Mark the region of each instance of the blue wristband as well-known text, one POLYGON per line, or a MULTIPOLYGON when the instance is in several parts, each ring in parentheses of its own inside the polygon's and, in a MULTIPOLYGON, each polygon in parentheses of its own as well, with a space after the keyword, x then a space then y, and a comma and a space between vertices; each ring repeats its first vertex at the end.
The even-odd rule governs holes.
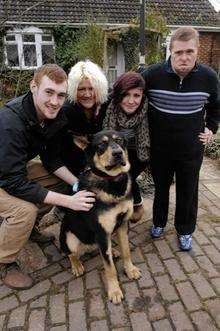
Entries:
POLYGON ((78 181, 76 182, 72 185, 72 190, 75 194, 78 190, 79 182, 78 181))

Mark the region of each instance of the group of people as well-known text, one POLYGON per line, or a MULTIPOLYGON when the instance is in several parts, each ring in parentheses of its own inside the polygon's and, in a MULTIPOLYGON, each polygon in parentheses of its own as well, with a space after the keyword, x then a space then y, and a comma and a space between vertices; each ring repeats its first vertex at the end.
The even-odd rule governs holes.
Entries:
POLYGON ((44 205, 61 206, 76 210, 89 210, 95 201, 95 195, 91 192, 77 190, 78 175, 86 168, 85 152, 82 147, 83 139, 89 139, 95 133, 103 129, 115 129, 124 132, 128 140, 128 154, 131 165, 132 190, 134 205, 134 212, 130 221, 137 222, 142 218, 144 211, 140 189, 136 179, 146 167, 150 166, 155 186, 155 193, 153 207, 153 224, 151 230, 152 239, 163 235, 167 223, 169 203, 169 190, 175 174, 176 194, 176 210, 174 221, 181 250, 190 250, 192 246, 192 235, 196 225, 198 202, 198 187, 199 173, 203 157, 204 145, 210 142, 218 128, 220 103, 219 81, 215 72, 206 66, 197 63, 199 36, 195 29, 187 27, 177 29, 171 37, 170 50, 170 58, 163 63, 152 65, 140 73, 128 72, 117 78, 109 94, 107 79, 101 69, 91 61, 80 61, 72 67, 68 77, 62 68, 54 64, 44 65, 36 70, 30 85, 30 90, 27 94, 9 101, 0 111, 0 215, 3 219, 0 229, 0 272, 3 283, 12 289, 28 289, 34 284, 32 278, 21 270, 16 261, 16 257, 29 238, 34 241, 45 242, 53 239, 40 233, 35 225, 38 218, 39 209, 44 205), (38 154, 42 162, 34 159, 38 154))

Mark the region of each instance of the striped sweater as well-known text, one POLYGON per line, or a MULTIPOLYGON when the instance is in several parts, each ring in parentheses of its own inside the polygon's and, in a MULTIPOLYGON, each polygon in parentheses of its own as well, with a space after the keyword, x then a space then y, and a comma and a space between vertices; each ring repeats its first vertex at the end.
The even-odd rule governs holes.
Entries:
POLYGON ((170 59, 164 63, 152 65, 141 73, 146 81, 146 92, 149 102, 149 120, 152 142, 153 145, 160 149, 167 150, 175 148, 184 152, 195 152, 196 147, 200 149, 201 145, 198 140, 198 134, 203 131, 205 126, 216 133, 220 119, 220 90, 218 77, 214 71, 206 66, 199 64, 185 77, 182 80, 172 69, 170 59))

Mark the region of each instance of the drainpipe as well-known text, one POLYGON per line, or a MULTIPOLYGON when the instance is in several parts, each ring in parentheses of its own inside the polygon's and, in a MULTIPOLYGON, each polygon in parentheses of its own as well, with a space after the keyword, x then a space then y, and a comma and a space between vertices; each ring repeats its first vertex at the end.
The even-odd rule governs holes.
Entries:
POLYGON ((139 58, 139 69, 143 69, 145 66, 145 0, 140 0, 140 20, 139 37, 140 42, 139 51, 140 49, 139 58))

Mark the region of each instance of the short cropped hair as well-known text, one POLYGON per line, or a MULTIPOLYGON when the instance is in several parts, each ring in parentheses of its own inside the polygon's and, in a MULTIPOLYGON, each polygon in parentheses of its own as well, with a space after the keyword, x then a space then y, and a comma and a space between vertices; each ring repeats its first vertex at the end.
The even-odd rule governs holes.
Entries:
POLYGON ((174 42, 175 41, 188 41, 192 39, 193 39, 196 41, 198 47, 199 45, 199 34, 197 30, 192 27, 181 27, 176 30, 175 30, 171 36, 170 43, 170 48, 171 50, 174 42))
POLYGON ((138 73, 131 71, 121 75, 118 79, 114 82, 112 91, 111 93, 111 97, 115 105, 120 104, 122 100, 126 95, 130 89, 139 88, 143 90, 144 92, 145 86, 145 82, 142 76, 138 73))
POLYGON ((63 83, 61 82, 67 81, 67 75, 63 69, 56 64, 45 64, 35 70, 33 79, 35 83, 39 86, 40 83, 43 76, 46 76, 51 80, 58 84, 63 83))
POLYGON ((77 90, 79 85, 83 79, 89 79, 91 84, 94 89, 96 97, 96 104, 102 104, 107 101, 108 95, 108 82, 104 74, 99 66, 89 60, 85 61, 80 61, 72 67, 68 76, 68 98, 72 101, 77 102, 77 90))

